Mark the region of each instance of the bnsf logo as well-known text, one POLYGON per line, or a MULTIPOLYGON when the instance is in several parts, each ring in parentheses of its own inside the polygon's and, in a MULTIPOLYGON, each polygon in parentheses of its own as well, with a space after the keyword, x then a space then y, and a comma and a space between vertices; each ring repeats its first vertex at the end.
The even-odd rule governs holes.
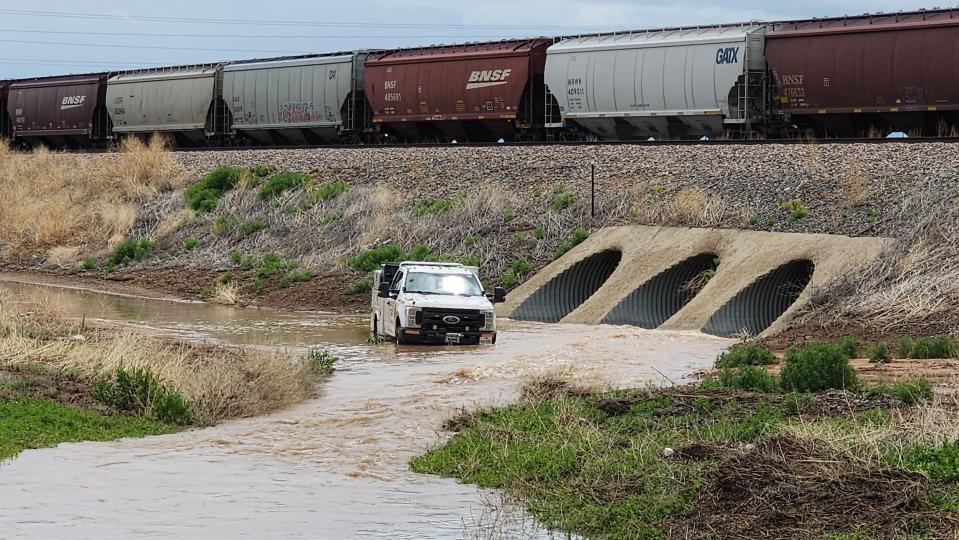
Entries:
POLYGON ((731 48, 718 49, 716 57, 716 64, 722 65, 723 64, 735 64, 739 62, 738 55, 740 48, 738 47, 729 47, 731 48))
POLYGON ((511 69, 496 69, 498 70, 477 71, 473 71, 470 76, 467 85, 467 90, 503 85, 507 84, 512 71, 511 69))
POLYGON ((85 102, 86 96, 67 96, 63 98, 61 105, 61 110, 76 108, 83 106, 85 102))

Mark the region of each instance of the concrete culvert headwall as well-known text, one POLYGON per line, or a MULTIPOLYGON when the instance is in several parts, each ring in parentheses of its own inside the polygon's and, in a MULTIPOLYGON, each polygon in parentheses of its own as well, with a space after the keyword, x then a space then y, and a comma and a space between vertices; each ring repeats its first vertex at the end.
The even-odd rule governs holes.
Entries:
POLYGON ((593 255, 579 262, 543 286, 522 303, 512 314, 512 318, 517 320, 556 323, 574 311, 596 293, 616 270, 622 258, 621 251, 608 250, 593 255))
POLYGON ((703 332, 714 335, 726 337, 736 336, 744 331, 753 336, 758 336, 773 324, 795 303, 812 279, 815 268, 814 262, 807 260, 796 260, 783 265, 760 278, 739 293, 712 316, 703 328, 703 332))
POLYGON ((676 314, 695 297, 708 281, 708 272, 716 268, 715 262, 718 257, 714 254, 706 253, 686 260, 653 277, 620 302, 603 320, 602 324, 630 325, 648 329, 656 329, 676 314))

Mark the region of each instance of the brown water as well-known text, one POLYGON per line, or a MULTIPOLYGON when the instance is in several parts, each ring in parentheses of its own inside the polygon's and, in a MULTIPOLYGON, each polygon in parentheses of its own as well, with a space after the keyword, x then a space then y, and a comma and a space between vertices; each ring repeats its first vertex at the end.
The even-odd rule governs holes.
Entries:
POLYGON ((0 538, 103 538, 126 537, 177 538, 547 538, 551 536, 520 511, 495 511, 496 496, 450 480, 409 473, 408 460, 442 441, 446 434, 436 432, 444 419, 463 406, 470 408, 515 399, 522 379, 543 372, 564 371, 591 382, 625 387, 682 380, 685 374, 708 365, 729 342, 696 334, 655 333, 632 328, 553 325, 505 322, 497 347, 425 348, 366 345, 367 321, 362 317, 312 313, 284 313, 112 295, 10 281, 18 276, 0 276, 0 294, 13 303, 47 301, 73 316, 131 325, 166 335, 236 344, 291 348, 328 347, 343 359, 322 397, 268 417, 230 422, 213 428, 167 436, 107 443, 68 444, 52 449, 29 451, 0 467, 0 538))

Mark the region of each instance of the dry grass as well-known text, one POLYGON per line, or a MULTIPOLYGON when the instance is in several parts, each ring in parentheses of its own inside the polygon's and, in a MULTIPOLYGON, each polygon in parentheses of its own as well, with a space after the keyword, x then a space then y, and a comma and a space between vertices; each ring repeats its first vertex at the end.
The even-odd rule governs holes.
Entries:
POLYGON ((869 197, 869 191, 868 187, 871 182, 867 176, 859 160, 853 160, 849 164, 844 173, 840 178, 840 187, 843 197, 843 204, 848 208, 853 208, 861 205, 867 201, 869 197))
POLYGON ((314 392, 314 378, 306 361, 286 354, 187 344, 151 337, 131 331, 81 327, 82 323, 66 320, 47 308, 41 306, 29 314, 0 312, 0 367, 15 369, 34 369, 53 374, 64 373, 83 380, 92 382, 110 374, 118 367, 147 369, 156 374, 191 403, 194 419, 204 426, 227 419, 265 414, 311 397, 314 392))
POLYGON ((719 225, 725 218, 727 207, 723 200, 698 187, 683 187, 677 191, 662 184, 640 184, 632 189, 633 208, 632 212, 639 222, 670 226, 685 226, 710 227, 719 225))
POLYGON ((214 303, 226 305, 236 305, 239 301, 239 289, 236 282, 232 281, 228 283, 218 283, 215 288, 211 299, 214 303))
POLYGON ((4 186, 4 203, 0 208, 0 249, 7 260, 25 259, 35 256, 56 256, 61 265, 73 261, 63 260, 65 254, 87 255, 100 254, 129 235, 137 219, 137 207, 185 184, 187 177, 161 139, 155 139, 148 144, 132 139, 125 142, 114 159, 98 159, 89 156, 69 155, 40 149, 28 154, 12 152, 7 146, 0 144, 0 185, 4 186))

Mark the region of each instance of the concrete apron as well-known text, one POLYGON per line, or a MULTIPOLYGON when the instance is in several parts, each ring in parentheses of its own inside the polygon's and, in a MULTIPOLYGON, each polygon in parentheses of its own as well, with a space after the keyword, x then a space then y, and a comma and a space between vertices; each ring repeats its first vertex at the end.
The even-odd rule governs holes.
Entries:
MULTIPOLYGON (((748 317, 743 311, 768 309, 762 304, 770 292, 757 296, 754 285, 782 273, 776 270, 798 261, 809 261, 815 267, 808 284, 783 313, 766 314, 767 321, 754 331, 758 338, 779 332, 809 300, 817 289, 849 272, 856 272, 896 245, 894 240, 883 238, 854 238, 842 236, 759 232, 755 231, 628 226, 603 229, 509 294, 508 302, 498 307, 498 315, 529 320, 546 320, 530 314, 532 304, 548 305, 552 302, 565 303, 584 301, 560 320, 565 323, 599 324, 637 289, 694 258, 709 254, 721 259, 716 274, 699 293, 658 327, 671 330, 701 330, 710 325, 709 332, 719 335, 735 335, 738 331, 718 329, 715 323, 733 311, 748 317), (619 264, 605 282, 599 285, 604 275, 575 279, 572 286, 576 288, 589 281, 588 288, 600 287, 592 295, 587 291, 576 294, 556 289, 566 272, 575 267, 577 271, 588 267, 598 254, 610 251, 622 253, 619 264)), ((608 254, 603 263, 611 269, 608 254)))

